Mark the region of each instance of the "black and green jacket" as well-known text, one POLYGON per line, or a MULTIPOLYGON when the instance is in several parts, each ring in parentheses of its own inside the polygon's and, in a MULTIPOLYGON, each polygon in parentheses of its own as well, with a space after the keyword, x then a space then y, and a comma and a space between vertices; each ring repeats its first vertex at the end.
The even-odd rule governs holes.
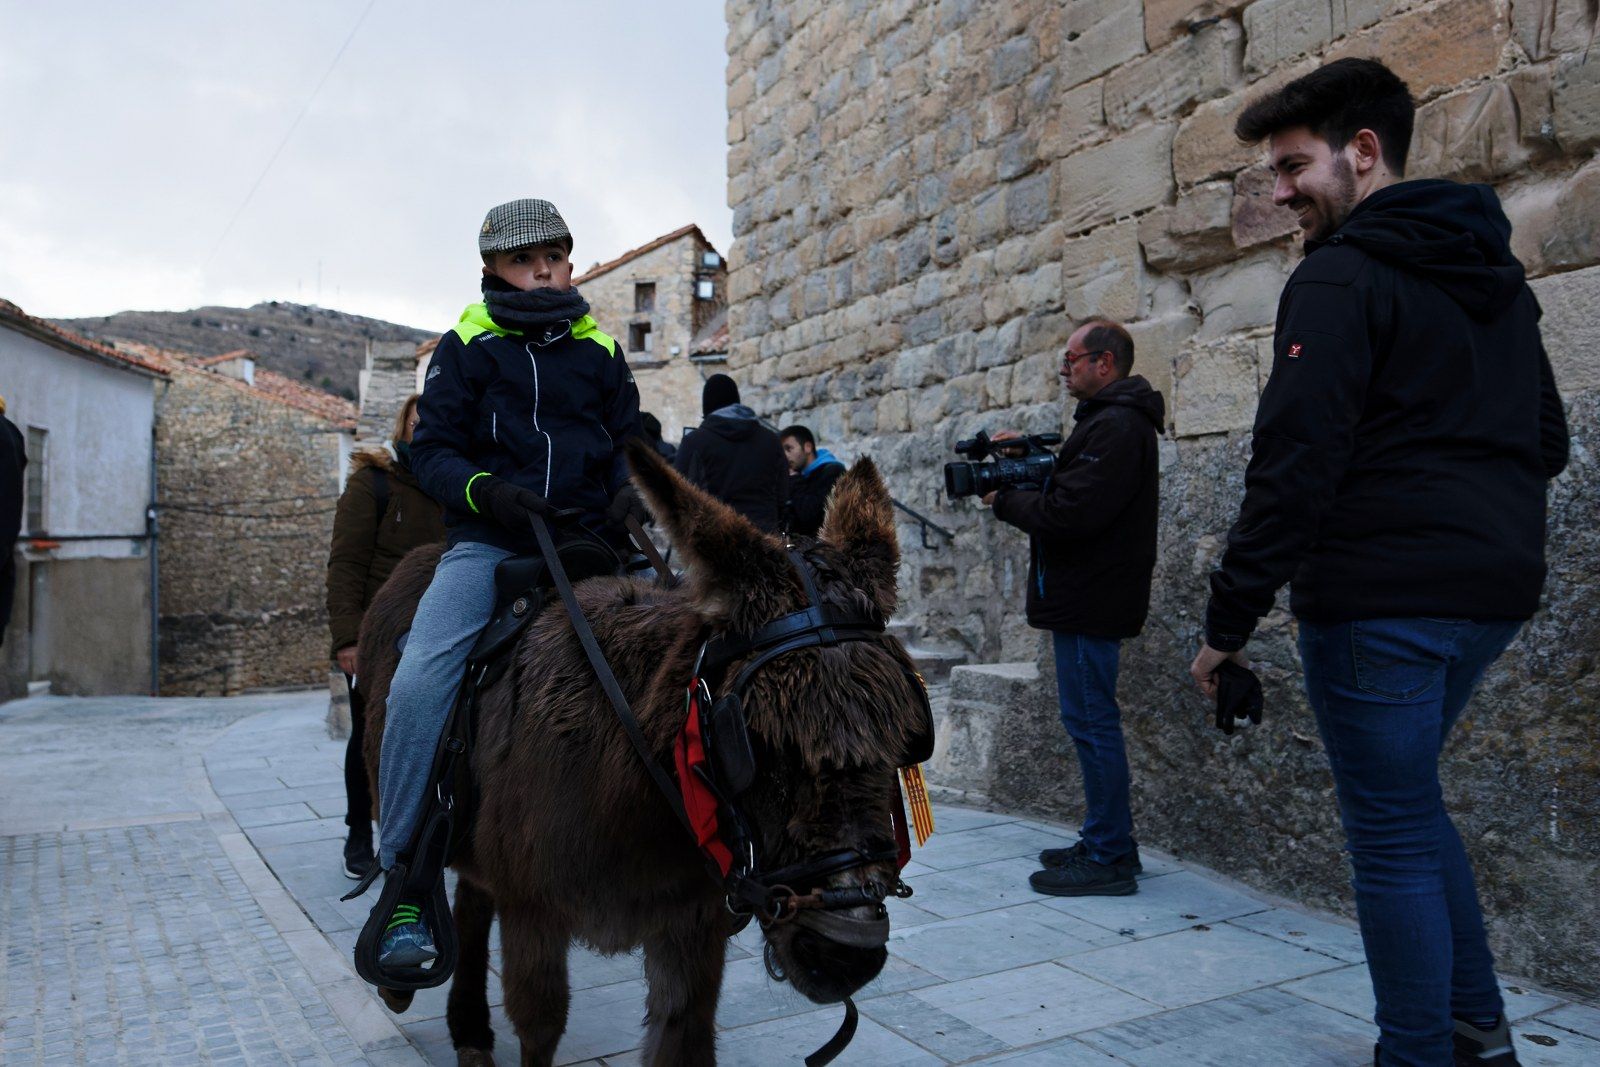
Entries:
POLYGON ((484 303, 475 303, 464 311, 456 327, 441 338, 426 374, 412 446, 412 469, 424 489, 445 507, 450 544, 472 540, 516 551, 529 547, 533 533, 521 537, 499 527, 473 501, 472 484, 491 474, 536 492, 559 508, 583 508, 586 526, 602 531, 606 506, 628 478, 621 447, 627 436, 641 433, 638 390, 618 344, 585 315, 548 341, 505 329, 491 319, 484 303))

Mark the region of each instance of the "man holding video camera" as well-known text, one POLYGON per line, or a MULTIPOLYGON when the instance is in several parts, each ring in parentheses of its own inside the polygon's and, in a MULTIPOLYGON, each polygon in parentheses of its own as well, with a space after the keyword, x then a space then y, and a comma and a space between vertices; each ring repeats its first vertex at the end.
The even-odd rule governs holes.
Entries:
MULTIPOLYGON (((1142 376, 1131 376, 1135 344, 1121 324, 1091 319, 1070 336, 1059 372, 1070 394, 1078 400, 1073 431, 1058 453, 1054 472, 1042 489, 1002 488, 981 497, 998 518, 1030 535, 1030 559, 1026 608, 1029 625, 1052 631, 1062 722, 1075 744, 1084 783, 1086 813, 1079 842, 1069 848, 1046 849, 1039 857, 1044 869, 1029 877, 1035 891, 1057 896, 1124 895, 1136 892, 1135 875, 1142 869, 1132 831, 1128 768, 1116 695, 1121 640, 1139 635, 1146 619, 1156 548, 1158 497, 1158 436, 1166 418, 1163 399, 1142 376)), ((995 435, 996 442, 1018 437, 1008 430, 995 435)))

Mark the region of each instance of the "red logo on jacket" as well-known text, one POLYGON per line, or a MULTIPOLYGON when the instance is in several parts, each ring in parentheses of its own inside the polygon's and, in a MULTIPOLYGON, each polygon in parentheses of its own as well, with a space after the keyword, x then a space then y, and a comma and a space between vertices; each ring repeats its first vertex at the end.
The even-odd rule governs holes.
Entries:
POLYGON ((1288 358, 1298 358, 1302 355, 1303 348, 1302 344, 1297 342, 1290 345, 1287 350, 1286 354, 1288 358))

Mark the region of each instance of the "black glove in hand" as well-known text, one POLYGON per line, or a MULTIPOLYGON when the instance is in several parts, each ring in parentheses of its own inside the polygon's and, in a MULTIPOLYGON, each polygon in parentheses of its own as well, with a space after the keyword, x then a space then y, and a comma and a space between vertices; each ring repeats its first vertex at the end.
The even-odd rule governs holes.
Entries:
POLYGON ((1215 672, 1218 686, 1216 720, 1216 727, 1230 735, 1234 732, 1236 723, 1247 719, 1252 725, 1259 725, 1262 720, 1264 703, 1262 687, 1256 673, 1229 658, 1219 664, 1215 672))
POLYGON ((480 505, 479 510, 489 515, 502 527, 519 534, 526 534, 530 529, 530 514, 538 514, 551 519, 553 509, 545 498, 534 492, 493 476, 481 480, 472 490, 480 505))
POLYGON ((607 509, 607 520, 615 526, 623 526, 627 518, 633 518, 643 526, 653 521, 653 517, 644 502, 642 496, 632 483, 626 483, 618 492, 607 509))

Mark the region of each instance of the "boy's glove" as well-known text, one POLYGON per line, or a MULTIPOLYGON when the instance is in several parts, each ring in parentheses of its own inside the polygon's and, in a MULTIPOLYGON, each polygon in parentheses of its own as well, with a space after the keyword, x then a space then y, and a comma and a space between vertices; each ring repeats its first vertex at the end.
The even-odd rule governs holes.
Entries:
POLYGON ((502 527, 519 534, 527 533, 530 526, 530 513, 539 514, 550 520, 560 517, 546 499, 537 493, 494 476, 490 476, 480 480, 473 488, 473 494, 481 504, 479 510, 489 515, 502 527))
POLYGON ((1236 722, 1247 720, 1253 725, 1261 724, 1264 704, 1262 687, 1258 678, 1254 672, 1231 659, 1219 663, 1216 672, 1218 687, 1216 718, 1216 726, 1226 734, 1232 735, 1236 722))
POLYGON ((625 484, 617 493, 608 507, 606 515, 609 522, 619 527, 625 525, 626 520, 631 517, 642 525, 652 522, 653 518, 636 487, 631 482, 625 484))

